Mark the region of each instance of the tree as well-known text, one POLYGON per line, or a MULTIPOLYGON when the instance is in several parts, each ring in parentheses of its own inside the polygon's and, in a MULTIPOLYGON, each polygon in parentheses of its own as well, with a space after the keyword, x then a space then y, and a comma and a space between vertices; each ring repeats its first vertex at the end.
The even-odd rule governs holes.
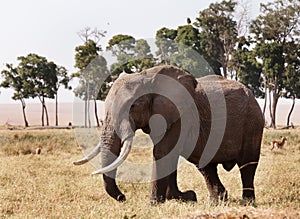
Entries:
POLYGON ((231 60, 229 64, 229 69, 236 72, 236 79, 238 80, 249 88, 257 98, 265 98, 265 94, 262 75, 262 66, 256 59, 256 55, 251 48, 252 42, 250 38, 246 39, 244 36, 239 39, 239 43, 237 49, 233 51, 231 60))
POLYGON ((289 53, 286 58, 286 61, 287 65, 285 69, 284 82, 285 91, 283 93, 284 98, 288 98, 292 99, 292 105, 287 117, 286 127, 289 128, 290 126, 290 118, 294 109, 295 104, 295 100, 296 98, 300 98, 300 79, 299 81, 300 75, 300 43, 290 42, 287 46, 289 53))
POLYGON ((203 76, 209 74, 214 74, 208 63, 202 57, 202 52, 200 46, 199 32, 196 28, 191 25, 191 21, 188 17, 187 21, 187 25, 179 26, 176 30, 172 29, 164 28, 159 29, 156 34, 156 45, 158 49, 155 54, 158 56, 158 63, 169 64, 175 65, 188 72, 198 77, 203 76))
MULTIPOLYGON (((53 62, 48 62, 46 58, 35 54, 29 54, 26 56, 21 56, 17 58, 19 62, 18 66, 15 69, 12 65, 6 64, 7 70, 3 70, 1 73, 5 79, 2 83, 1 86, 8 88, 9 87, 13 88, 15 92, 12 98, 15 100, 20 100, 22 104, 23 114, 25 125, 27 128, 28 124, 26 117, 25 110, 26 107, 25 100, 30 97, 34 98, 38 97, 42 105, 42 126, 44 126, 44 120, 46 116, 46 124, 49 125, 48 113, 45 101, 46 98, 54 98, 57 94, 58 86, 58 69, 57 65, 53 62)), ((65 83, 62 78, 61 83, 65 83)))
POLYGON ((42 107, 42 114, 41 118, 43 127, 45 125, 44 120, 46 116, 46 123, 49 127, 49 120, 47 107, 45 102, 45 98, 49 98, 53 99, 57 91, 56 88, 57 79, 56 72, 56 64, 52 62, 48 62, 46 58, 35 54, 29 54, 26 56, 21 56, 17 58, 20 62, 18 66, 19 71, 23 74, 25 79, 31 86, 30 88, 27 88, 29 96, 33 98, 38 97, 41 103, 42 107))
POLYGON ((132 68, 133 66, 135 68, 135 72, 140 72, 145 69, 150 68, 154 66, 154 61, 152 53, 151 55, 151 50, 149 45, 147 41, 144 39, 140 39, 135 41, 135 45, 133 49, 134 53, 134 59, 132 62, 132 68))
POLYGON ((76 53, 75 56, 75 67, 79 69, 79 72, 73 74, 72 77, 79 77, 79 87, 74 90, 75 94, 83 99, 85 103, 85 127, 91 127, 90 114, 90 100, 93 99, 95 106, 95 117, 98 127, 99 125, 99 121, 98 117, 96 100, 98 99, 99 95, 94 92, 101 90, 99 89, 99 82, 102 87, 106 87, 106 84, 101 82, 105 82, 105 79, 99 81, 99 78, 107 77, 106 66, 106 61, 103 56, 99 56, 99 52, 103 50, 99 44, 98 44, 101 38, 104 37, 106 32, 95 29, 93 31, 88 27, 78 33, 79 37, 84 41, 84 45, 80 45, 75 48, 76 53))
MULTIPOLYGON (((98 128, 100 125, 98 115, 97 110, 98 112, 97 105, 97 100, 102 99, 107 95, 108 87, 105 87, 109 84, 107 83, 108 73, 107 62, 103 56, 98 55, 83 71, 80 76, 79 86, 74 90, 75 95, 83 99, 86 103, 93 99, 94 105, 94 110, 95 118, 98 128)), ((87 105, 87 117, 90 128, 91 125, 89 114, 89 102, 87 105)))
POLYGON ((192 74, 196 77, 199 77, 211 74, 214 74, 214 70, 212 69, 210 65, 203 57, 203 52, 200 46, 199 30, 189 24, 190 20, 188 18, 188 25, 179 26, 177 30, 177 35, 175 39, 176 46, 178 51, 174 53, 171 57, 171 62, 186 71, 192 74))
POLYGON ((72 89, 71 86, 68 85, 70 80, 70 76, 69 78, 67 70, 65 67, 61 66, 56 66, 56 71, 57 81, 56 86, 55 103, 55 125, 58 126, 58 91, 61 85, 62 85, 67 89, 72 89))
POLYGON ((147 41, 143 39, 136 40, 135 38, 129 35, 124 35, 120 34, 114 36, 110 39, 106 48, 107 50, 112 52, 112 55, 117 58, 117 62, 112 64, 111 68, 112 76, 112 80, 116 79, 121 72, 125 72, 130 73, 135 72, 139 72, 143 70, 154 66, 154 61, 152 53, 151 55, 151 50, 149 45, 147 41))
POLYGON ((281 44, 273 42, 275 43, 269 43, 257 44, 255 50, 256 54, 263 60, 263 72, 266 83, 265 83, 269 91, 269 95, 270 111, 271 122, 270 126, 276 129, 276 109, 279 98, 284 87, 282 81, 283 83, 284 61, 283 52, 283 48, 281 44))
POLYGON ((265 4, 261 4, 261 14, 250 24, 250 32, 254 35, 257 42, 255 50, 259 58, 262 59, 263 65, 263 71, 266 87, 268 88, 270 97, 269 101, 270 105, 271 127, 276 128, 276 110, 279 97, 283 95, 283 91, 285 87, 283 82, 284 76, 284 72, 286 72, 287 62, 287 57, 290 51, 288 46, 290 42, 294 42, 299 36, 300 30, 299 18, 300 12, 300 5, 299 1, 283 0, 278 0, 265 4))
POLYGON ((126 63, 133 57, 134 53, 133 49, 134 49, 135 40, 136 39, 129 35, 127 35, 120 34, 114 36, 109 40, 108 45, 106 48, 106 50, 111 51, 113 56, 117 57, 117 61, 121 63, 126 63))
POLYGON ((30 96, 29 91, 29 89, 31 86, 26 79, 26 78, 22 71, 21 72, 18 68, 14 68, 12 64, 6 64, 6 69, 2 71, 1 72, 1 76, 2 75, 4 79, 0 85, 1 87, 14 89, 14 93, 12 97, 13 100, 20 100, 22 106, 23 120, 24 118, 25 127, 29 126, 26 115, 25 108, 26 110, 26 106, 25 99, 26 99, 30 96))
POLYGON ((177 45, 175 42, 175 38, 177 37, 177 30, 171 29, 165 27, 160 29, 156 32, 156 41, 155 43, 158 49, 158 50, 156 53, 157 57, 158 55, 159 63, 170 64, 171 64, 171 56, 175 54, 178 50, 177 45))
POLYGON ((223 70, 223 76, 227 78, 227 70, 231 55, 237 42, 238 32, 237 22, 233 19, 236 5, 237 5, 237 2, 230 0, 228 1, 224 0, 219 3, 212 3, 206 10, 200 11, 199 16, 196 20, 195 25, 199 28, 200 34, 200 46, 203 52, 207 56, 205 57, 217 74, 221 73, 220 72, 219 67, 221 66, 223 70))

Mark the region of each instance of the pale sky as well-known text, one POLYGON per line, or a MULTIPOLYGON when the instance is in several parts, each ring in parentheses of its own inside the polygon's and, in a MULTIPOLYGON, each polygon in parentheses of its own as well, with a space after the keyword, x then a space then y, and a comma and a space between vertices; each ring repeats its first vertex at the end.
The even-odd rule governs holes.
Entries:
MULTIPOLYGON (((193 22, 197 16, 199 11, 208 7, 210 3, 216 2, 216 0, 209 0, 205 1, 195 0, 153 0, 149 1, 133 0, 109 0, 105 1, 97 0, 11 0, 0 2, 0 71, 3 70, 5 63, 17 63, 16 58, 31 53, 36 53, 45 57, 49 60, 66 67, 70 74, 75 71, 74 67, 74 50, 76 46, 82 44, 82 42, 76 33, 80 30, 87 26, 108 31, 107 36, 100 42, 105 49, 106 43, 112 36, 118 34, 127 34, 131 35, 137 39, 142 38, 154 38, 157 30, 163 27, 174 28, 186 24, 186 18, 190 17, 193 22)), ((248 1, 249 9, 249 15, 252 19, 258 15, 260 2, 267 2, 262 0, 248 1)), ((0 103, 14 103, 10 96, 12 92, 0 88, 0 103)), ((61 99, 69 102, 73 100, 72 92, 63 91, 61 99)))

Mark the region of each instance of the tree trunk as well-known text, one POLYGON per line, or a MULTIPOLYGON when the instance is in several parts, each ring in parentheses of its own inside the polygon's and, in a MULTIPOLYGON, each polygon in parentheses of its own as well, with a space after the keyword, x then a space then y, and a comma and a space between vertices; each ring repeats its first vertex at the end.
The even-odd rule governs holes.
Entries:
POLYGON ((56 100, 55 105, 55 125, 58 126, 58 95, 56 92, 55 102, 56 100))
POLYGON ((90 89, 89 91, 90 87, 89 89, 89 84, 88 82, 87 91, 88 91, 87 94, 87 115, 88 123, 88 127, 91 128, 91 124, 90 113, 90 89))
POLYGON ((25 111, 26 105, 24 100, 22 99, 20 99, 22 105, 23 119, 24 119, 25 127, 28 127, 29 125, 27 120, 25 111))
POLYGON ((227 64, 223 63, 222 65, 223 71, 223 75, 226 79, 227 77, 227 64))
POLYGON ((292 98, 292 105, 287 118, 287 128, 289 128, 290 124, 290 118, 292 113, 294 109, 295 103, 295 96, 294 95, 290 98, 292 98))
POLYGON ((100 125, 97 110, 98 112, 97 107, 97 103, 95 98, 94 100, 94 105, 95 117, 97 125, 97 127, 100 127, 100 125))
POLYGON ((43 104, 44 108, 46 117, 46 123, 48 127, 49 125, 49 120, 47 108, 44 100, 44 106, 43 104))
POLYGON ((42 119, 41 117, 42 121, 42 126, 44 126, 44 102, 43 104, 44 98, 42 98, 41 100, 40 98, 42 105, 42 119))
POLYGON ((85 106, 85 110, 84 115, 85 113, 84 118, 84 125, 85 123, 84 127, 87 128, 87 120, 88 108, 87 104, 88 102, 88 98, 87 100, 88 96, 87 98, 88 94, 88 90, 87 83, 85 80, 85 101, 84 99, 85 103, 84 102, 85 106))
POLYGON ((276 113, 277 105, 279 97, 279 94, 278 96, 277 92, 274 91, 273 93, 273 97, 272 110, 272 114, 271 127, 275 129, 276 129, 276 113))
POLYGON ((267 103, 267 88, 265 88, 265 93, 264 100, 263 111, 263 115, 265 118, 265 114, 267 103))
POLYGON ((272 111, 272 103, 271 92, 272 92, 270 88, 269 89, 269 93, 268 91, 269 95, 269 107, 270 119, 271 119, 270 123, 270 127, 272 127, 272 122, 273 118, 272 111))

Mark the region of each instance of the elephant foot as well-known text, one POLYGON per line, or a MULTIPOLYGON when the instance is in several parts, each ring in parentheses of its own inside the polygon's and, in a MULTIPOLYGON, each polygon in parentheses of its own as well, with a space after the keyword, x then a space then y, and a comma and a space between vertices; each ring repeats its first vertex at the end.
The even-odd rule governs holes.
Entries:
POLYGON ((151 197, 150 200, 150 204, 153 205, 157 205, 165 202, 166 198, 167 197, 161 196, 157 197, 151 197))
POLYGON ((196 193, 194 191, 190 190, 187 191, 183 192, 181 192, 179 191, 175 193, 169 193, 167 194, 167 198, 168 200, 173 199, 174 199, 186 202, 190 201, 197 202, 197 200, 196 193))
POLYGON ((241 205, 248 206, 256 206, 255 201, 255 197, 254 193, 250 191, 251 192, 246 193, 248 192, 244 192, 243 196, 243 200, 241 201, 241 205))
POLYGON ((215 203, 224 202, 228 201, 228 193, 225 189, 224 191, 219 191, 219 192, 215 194, 211 194, 210 196, 210 200, 215 203))
POLYGON ((118 195, 116 199, 117 201, 121 202, 125 202, 126 200, 126 199, 125 195, 121 194, 122 195, 118 195))

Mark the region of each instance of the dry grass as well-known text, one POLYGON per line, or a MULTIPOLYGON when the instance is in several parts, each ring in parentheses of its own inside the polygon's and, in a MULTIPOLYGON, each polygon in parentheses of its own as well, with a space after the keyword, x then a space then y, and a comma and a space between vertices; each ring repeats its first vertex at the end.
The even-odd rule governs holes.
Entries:
MULTIPOLYGON (((0 129, 0 218, 300 218, 300 129, 279 131, 265 130, 261 159, 255 180, 257 201, 256 206, 244 206, 241 202, 241 182, 238 169, 236 167, 229 173, 220 168, 219 170, 222 181, 229 192, 229 201, 215 206, 208 201, 208 193, 201 175, 191 164, 183 164, 179 171, 178 181, 180 189, 195 189, 198 199, 198 203, 183 203, 172 201, 156 206, 150 206, 149 201, 149 184, 141 184, 119 183, 121 190, 127 195, 127 202, 119 203, 110 198, 104 191, 102 177, 89 175, 94 170, 90 164, 79 167, 73 166, 71 162, 83 156, 78 148, 73 130, 11 131, 0 129), (275 138, 280 138, 281 134, 287 136, 288 142, 283 149, 270 151, 270 141, 275 138), (35 155, 35 150, 38 146, 42 148, 41 155, 35 155)), ((135 148, 129 158, 137 162, 151 159, 151 150, 147 148, 135 148)), ((147 145, 148 141, 142 134, 136 143, 147 145)))

